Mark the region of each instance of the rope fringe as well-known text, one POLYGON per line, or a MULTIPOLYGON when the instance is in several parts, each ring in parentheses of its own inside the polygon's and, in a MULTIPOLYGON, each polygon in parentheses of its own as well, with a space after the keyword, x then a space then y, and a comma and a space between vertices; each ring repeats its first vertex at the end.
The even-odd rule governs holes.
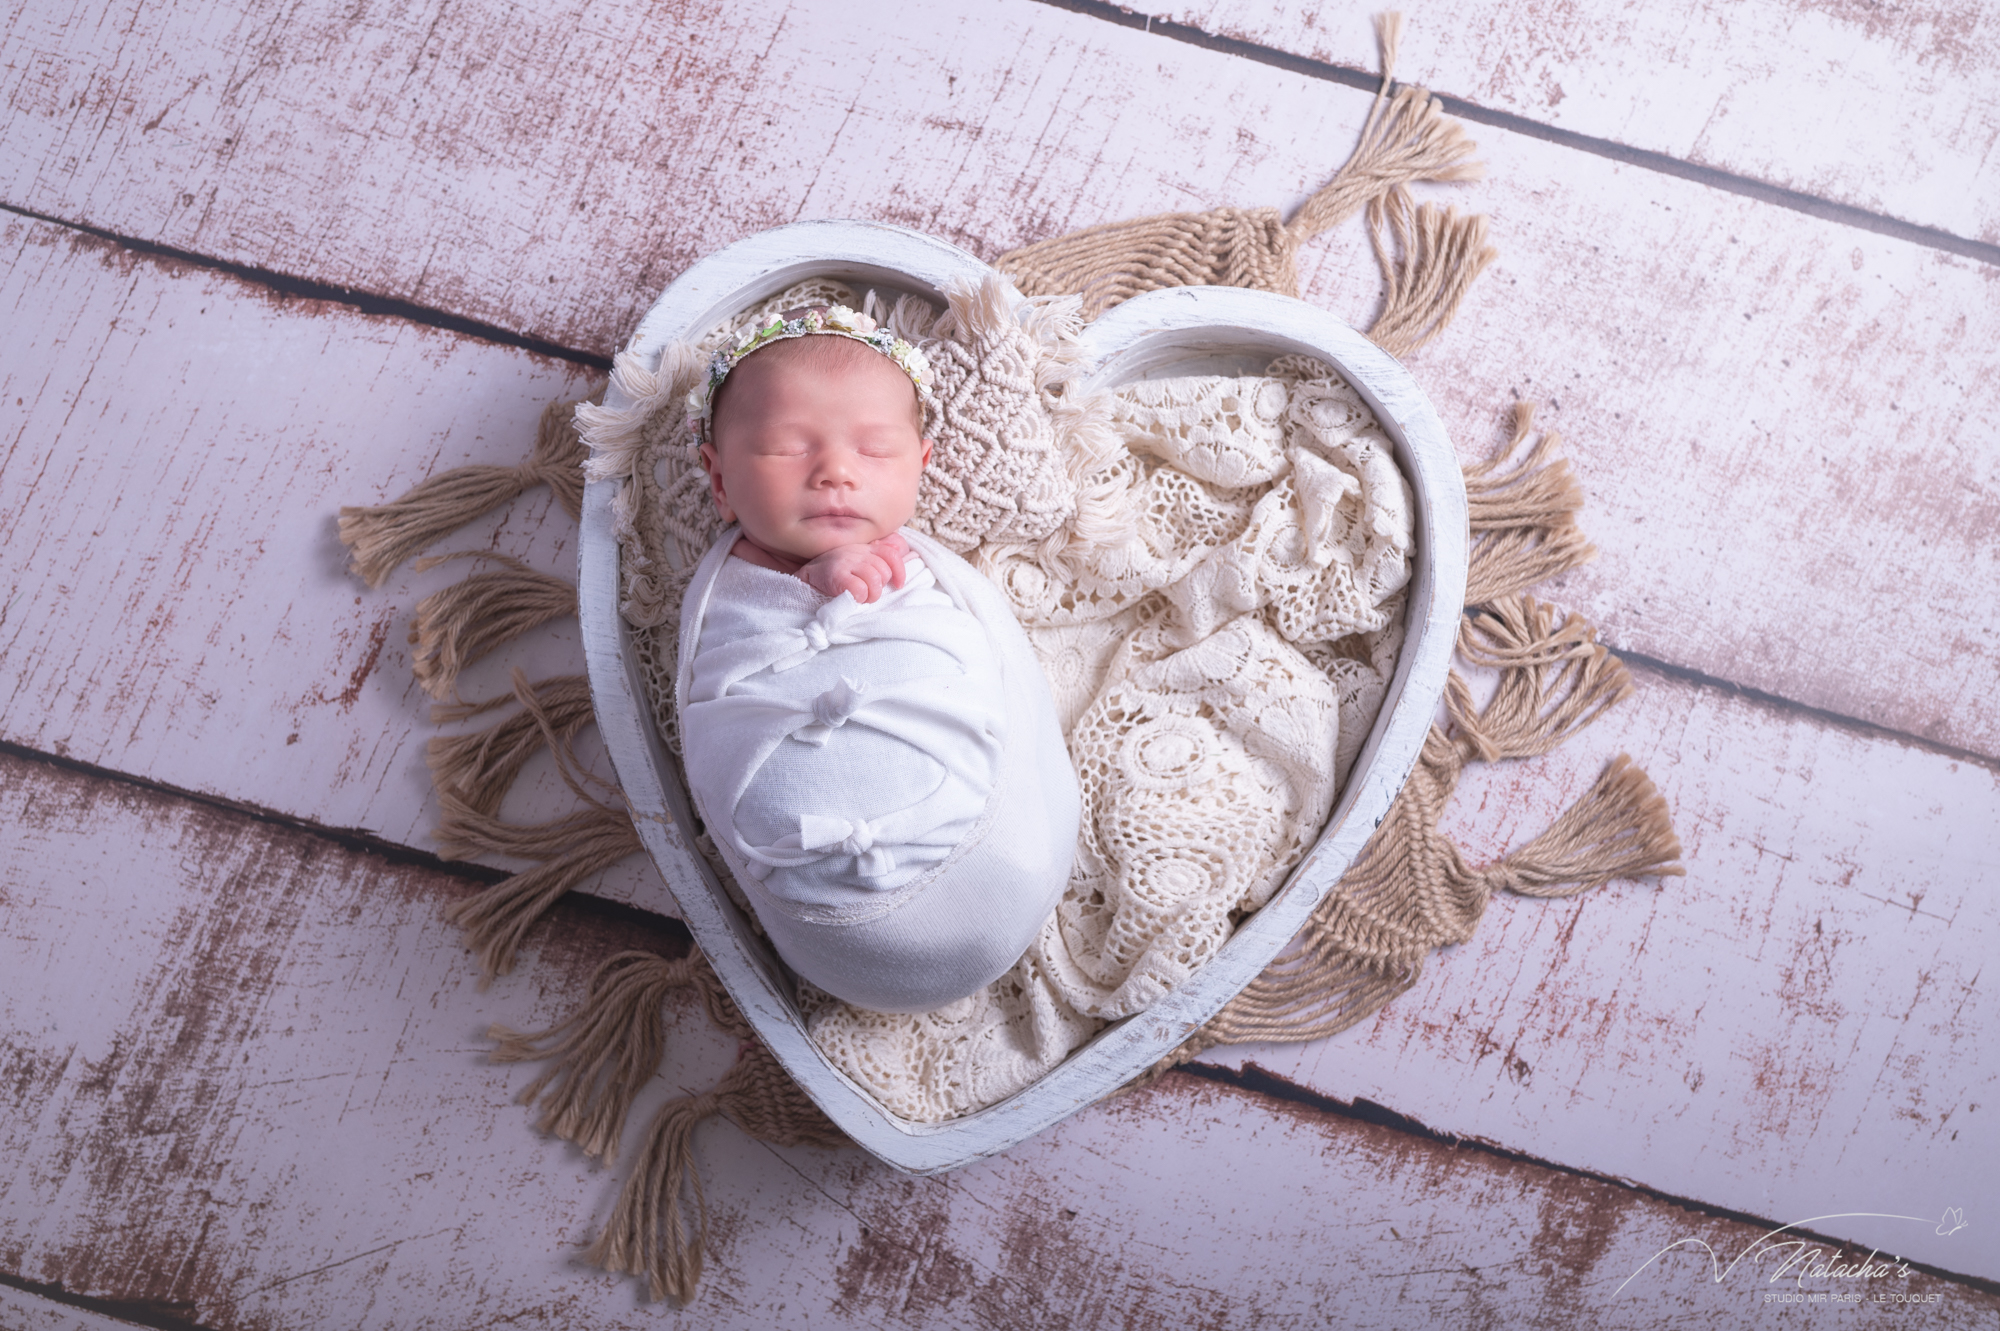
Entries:
POLYGON ((1647 775, 1622 753, 1610 763, 1590 790, 1541 835, 1511 853, 1480 875, 1488 890, 1506 890, 1533 897, 1552 898, 1581 894, 1617 878, 1685 876, 1679 841, 1673 830, 1667 803, 1647 775))
POLYGON ((453 796, 475 811, 490 816, 497 814, 502 799, 528 759, 550 743, 567 743, 594 718, 587 677, 578 675, 556 677, 531 685, 517 667, 512 673, 513 691, 477 704, 442 705, 432 709, 432 722, 441 724, 471 717, 516 700, 521 708, 490 728, 464 735, 435 737, 427 743, 426 760, 436 790, 453 796))
POLYGON ((626 951, 607 959, 591 976, 585 1005, 556 1027, 527 1035, 496 1025, 487 1033, 500 1044, 489 1057, 497 1063, 548 1060, 550 1065, 515 1098, 526 1105, 542 1097, 538 1129, 577 1143, 584 1151, 606 1163, 613 1161, 633 1099, 658 1070, 665 1052, 664 1001, 671 988, 698 986, 697 976, 714 974, 698 951, 676 961, 641 951, 626 951))
POLYGON ((1400 12, 1378 15, 1376 23, 1381 50, 1381 83, 1354 150, 1332 180, 1296 211, 1285 229, 1293 247, 1347 220, 1367 204, 1400 187, 1418 181, 1446 183, 1479 180, 1484 168, 1471 158, 1477 149, 1458 123, 1446 117, 1438 100, 1422 88, 1406 86, 1391 93, 1403 22, 1400 12))
POLYGON ((708 1213, 700 1176, 692 1161, 692 1130, 717 1112, 725 1113, 754 1138, 778 1145, 846 1146, 848 1140, 813 1106, 764 1046, 748 1039, 739 1048, 738 1060, 711 1091, 667 1102, 649 1127, 645 1152, 624 1185, 605 1228, 585 1256, 588 1261, 612 1272, 647 1277, 650 1296, 688 1302, 698 1286, 708 1227, 708 1213), (691 1186, 696 1220, 691 1233, 683 1214, 682 1195, 691 1186))
POLYGON ((563 895, 582 882, 643 847, 626 812, 595 804, 565 817, 534 825, 509 824, 483 814, 448 794, 441 794, 443 810, 437 834, 443 859, 465 859, 481 853, 542 860, 542 862, 451 906, 446 913, 447 920, 464 928, 481 967, 483 986, 511 970, 523 936, 563 895))
POLYGON ((511 501, 535 485, 548 484, 571 520, 580 520, 585 450, 574 427, 575 400, 552 403, 542 411, 531 457, 516 467, 480 464, 458 468, 424 480, 390 504, 369 507, 343 506, 338 513, 338 536, 352 553, 351 566, 372 589, 379 586, 395 568, 426 547, 493 508, 511 501))
POLYGON ((1596 630, 1574 612, 1557 625, 1553 608, 1520 594, 1471 613, 1461 623, 1459 652, 1470 663, 1502 669, 1499 688, 1485 710, 1474 712, 1468 687, 1455 672, 1447 680, 1446 709, 1458 736, 1456 743, 1464 756, 1482 761, 1537 756, 1557 747, 1631 692, 1633 687, 1626 667, 1596 642, 1596 630))
POLYGON ((1559 456, 1561 435, 1549 430, 1522 456, 1521 448, 1533 432, 1534 402, 1522 401, 1514 404, 1511 440, 1488 460, 1464 469, 1472 534, 1466 601, 1470 606, 1493 602, 1595 559, 1597 552, 1578 528, 1575 518, 1583 503, 1583 491, 1567 460, 1559 456))
POLYGON ((1370 240, 1385 282, 1383 307, 1367 335, 1392 355, 1404 358, 1430 340, 1454 317, 1473 280, 1497 257, 1497 250, 1486 243, 1487 219, 1477 215, 1459 216, 1454 209, 1427 204, 1416 208, 1407 190, 1400 183, 1367 204, 1370 240))
POLYGON ((461 670, 496 647, 552 619, 577 613, 577 593, 574 584, 554 575, 542 573, 511 557, 484 552, 458 552, 419 560, 414 567, 421 572, 448 560, 467 557, 489 559, 504 565, 501 570, 474 574, 420 601, 414 613, 408 641, 415 646, 413 673, 430 697, 441 699, 453 693, 461 670))
MULTIPOLYGON (((1298 294, 1297 253, 1301 245, 1410 183, 1475 181, 1483 170, 1471 157, 1476 147, 1429 93, 1411 86, 1390 91, 1403 20, 1394 12, 1377 18, 1383 78, 1353 153, 1334 176, 1285 222, 1276 208, 1221 208, 1199 213, 1170 213, 1090 227, 1019 248, 993 261, 1028 296, 1079 295, 1085 320, 1146 291, 1175 286, 1224 285, 1298 294)), ((1414 348, 1430 337, 1454 314, 1468 286, 1495 254, 1485 243, 1485 221, 1427 207, 1410 218, 1385 210, 1382 224, 1398 231, 1399 259, 1392 261, 1377 240, 1378 257, 1392 289, 1378 324, 1381 345, 1414 348)))
POLYGON ((742 1064, 742 1059, 714 1090, 700 1095, 679 1098, 664 1104, 647 1130, 646 1144, 638 1162, 623 1185, 607 1225, 585 1254, 585 1261, 613 1273, 647 1277, 650 1299, 670 1298, 683 1304, 691 1300, 699 1284, 708 1229, 708 1212, 699 1172, 692 1168, 691 1139, 695 1126, 718 1111, 721 1096, 742 1064), (697 1222, 691 1235, 683 1215, 681 1194, 691 1184, 697 1222))

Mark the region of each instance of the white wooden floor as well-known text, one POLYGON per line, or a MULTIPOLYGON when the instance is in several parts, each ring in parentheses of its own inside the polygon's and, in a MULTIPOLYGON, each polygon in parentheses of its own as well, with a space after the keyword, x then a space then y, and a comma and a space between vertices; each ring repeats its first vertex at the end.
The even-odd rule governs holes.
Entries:
MULTIPOLYGON (((1469 459, 1496 443, 1505 405, 1532 396, 1570 441, 1602 559, 1549 591, 1592 618, 1635 670, 1636 696, 1556 756, 1471 775, 1451 820, 1475 856, 1533 834, 1625 749, 1672 801, 1690 873, 1558 903, 1509 900, 1374 1021, 1318 1046, 1229 1049, 973 1169, 916 1182, 849 1152, 763 1147, 718 1121, 696 1136, 716 1225, 700 1298, 677 1312, 578 1262, 617 1185, 509 1103, 531 1071, 485 1064, 483 1028, 553 1018, 598 959, 625 946, 680 947, 650 867, 630 860, 557 913, 518 974, 484 991, 441 909, 493 875, 435 861, 406 618, 450 568, 367 591, 344 571, 331 515, 468 460, 517 460, 542 402, 579 391, 656 291, 694 257, 776 222, 846 216, 916 225, 987 255, 1083 225, 1169 209, 1297 203, 1342 161, 1366 112, 1374 45, 1362 8, 1196 0, 1136 16, 1090 0, 661 6, 644 0, 207 6, 0 0, 0 1328, 382 1328, 522 1325, 1028 1328, 2000 1324, 2000 985, 2000 573, 2000 5, 1779 0, 1425 0, 1411 8, 1401 74, 1458 100, 1490 176, 1432 195, 1488 214, 1501 253, 1450 330, 1411 361, 1469 459), (1800 1222, 1823 1259, 1895 1255, 1909 1275, 1833 1278, 1762 1236, 1800 1222)), ((455 541, 568 571, 574 537, 542 492, 455 541)), ((1307 298, 1365 324, 1374 267, 1353 227, 1305 256, 1307 298)), ((733 1051, 686 1009, 652 1101, 711 1083, 733 1051)), ((553 625, 512 656, 538 675, 577 669, 574 624, 553 625)), ((537 768, 510 813, 558 808, 557 775, 537 768)), ((495 692, 507 663, 486 662, 465 692, 495 692)))

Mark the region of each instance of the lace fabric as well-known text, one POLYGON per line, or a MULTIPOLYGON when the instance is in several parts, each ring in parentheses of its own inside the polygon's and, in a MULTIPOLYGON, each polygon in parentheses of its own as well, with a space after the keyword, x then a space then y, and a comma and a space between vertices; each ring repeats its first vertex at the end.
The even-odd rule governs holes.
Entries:
MULTIPOLYGON (((1085 799, 1077 864, 1059 906, 1012 971, 987 989, 938 1011, 908 1016, 866 1012, 801 985, 809 1032, 831 1060, 898 1116, 936 1122, 992 1105, 1049 1071, 1109 1022, 1146 1010, 1211 959, 1243 917, 1266 903, 1314 841, 1382 703, 1398 649, 1413 545, 1413 498, 1372 411, 1327 365, 1285 356, 1264 375, 1143 380, 1086 402, 1047 367, 1074 354, 1074 325, 1044 324, 1037 339, 1003 318, 982 324, 957 307, 941 320, 904 302, 890 324, 931 335, 924 352, 956 375, 945 400, 981 406, 941 415, 928 519, 1008 596, 1049 678, 1085 799), (1123 445, 1077 465, 1077 441, 1034 421, 1036 415, 1109 425, 1123 445), (1096 540, 1061 542, 1087 488, 1099 519, 1096 540)), ((676 609, 688 570, 720 529, 697 460, 669 421, 632 427, 638 451, 620 507, 628 617, 662 734, 678 755, 671 693, 676 609)), ((767 302, 777 309, 812 298, 853 303, 852 293, 824 283, 767 302)))

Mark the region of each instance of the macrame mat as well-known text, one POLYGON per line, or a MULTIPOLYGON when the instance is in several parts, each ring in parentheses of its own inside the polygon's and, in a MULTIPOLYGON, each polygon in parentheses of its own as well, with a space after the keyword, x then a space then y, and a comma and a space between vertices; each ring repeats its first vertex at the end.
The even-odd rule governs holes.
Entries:
MULTIPOLYGON (((1515 404, 1511 439, 1491 460, 1465 469, 1474 546, 1458 651, 1469 664, 1498 672, 1498 690, 1482 709, 1457 672, 1448 679, 1445 723, 1432 728, 1413 774, 1363 852, 1283 953, 1208 1024, 1146 1074, 1149 1079, 1219 1043, 1312 1041, 1349 1028, 1413 985, 1432 950, 1470 939, 1494 890, 1546 897, 1580 894, 1615 878, 1683 874, 1666 804, 1649 779, 1622 753, 1548 830, 1488 866, 1473 867, 1437 825, 1466 764, 1546 754, 1631 691, 1629 676, 1579 615, 1564 615, 1524 594, 1534 584, 1595 557, 1574 520, 1583 498, 1553 432, 1535 433, 1531 403, 1515 404)), ((1352 157, 1290 220, 1269 208, 1151 216, 1056 237, 1001 256, 993 264, 1029 296, 1081 293, 1087 318, 1144 291, 1179 285, 1239 285, 1296 296, 1299 245, 1363 210, 1385 288, 1369 337, 1399 357, 1424 344, 1453 317, 1469 285, 1492 258, 1483 218, 1413 201, 1409 184, 1477 179, 1472 145, 1424 90, 1392 85, 1400 16, 1379 19, 1383 81, 1352 157)), ((698 1284, 708 1221, 690 1150, 693 1126, 718 1112, 772 1144, 840 1145, 846 1140, 779 1068, 696 951, 683 958, 624 952, 600 965, 577 1012, 548 1032, 494 1030, 495 1061, 544 1061, 547 1067, 518 1097, 539 1107, 538 1125, 611 1162, 632 1103, 664 1059, 664 1004, 675 989, 693 989, 716 1027, 740 1040, 737 1062, 711 1091, 670 1101, 658 1111, 590 1261, 646 1279, 652 1298, 691 1299, 698 1284)), ((587 686, 581 675, 532 682, 516 670, 511 695, 435 708, 434 721, 453 722, 514 706, 483 732, 432 739, 427 756, 441 805, 440 851, 449 858, 501 853, 536 865, 452 907, 488 979, 509 970, 528 931, 563 894, 641 846, 616 791, 580 770, 571 745, 591 718, 587 686), (534 826, 508 824, 496 815, 502 797, 526 760, 547 747, 580 803, 576 812, 534 826)), ((391 504, 340 510, 339 529, 359 575, 373 588, 399 565, 491 508, 547 483, 572 519, 578 518, 586 457, 574 425, 574 401, 545 409, 531 456, 518 467, 466 467, 428 479, 391 504)), ((418 604, 411 633, 420 681, 434 698, 453 698, 461 669, 531 627, 576 610, 575 588, 498 556, 459 552, 495 564, 418 604)))

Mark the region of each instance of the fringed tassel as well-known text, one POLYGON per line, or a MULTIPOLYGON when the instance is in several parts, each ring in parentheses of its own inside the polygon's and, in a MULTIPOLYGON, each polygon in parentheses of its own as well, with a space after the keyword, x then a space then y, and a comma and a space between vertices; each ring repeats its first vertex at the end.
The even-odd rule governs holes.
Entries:
POLYGON ((1524 456, 1517 456, 1533 430, 1534 403, 1516 402, 1511 439, 1494 457, 1464 470, 1473 539, 1465 603, 1476 606, 1511 596, 1536 583, 1591 561, 1597 553, 1575 522, 1583 501, 1582 489, 1566 459, 1559 457, 1560 435, 1548 430, 1524 456))
POLYGON ((505 794, 528 759, 548 744, 566 742, 594 719, 587 676, 559 676, 532 685, 517 667, 512 673, 513 691, 481 703, 434 707, 431 719, 440 725, 483 713, 515 700, 522 708, 488 729, 464 735, 435 737, 429 741, 425 758, 435 787, 482 815, 495 815, 505 794))
POLYGON ((692 1299, 700 1279, 708 1228, 707 1206, 699 1172, 692 1167, 691 1142, 694 1127, 719 1110, 721 1096, 737 1072, 734 1067, 714 1091, 673 1100, 663 1106, 647 1130, 644 1152, 623 1186, 606 1227, 585 1254, 585 1260, 605 1270, 648 1278, 649 1298, 671 1298, 683 1304, 692 1299), (691 1234, 683 1216, 682 1194, 691 1184, 697 1221, 691 1234))
POLYGON ((434 698, 444 698, 454 690, 460 671, 490 650, 550 620, 577 612, 577 588, 565 579, 540 572, 511 557, 481 552, 461 552, 419 560, 415 566, 420 572, 452 558, 469 557, 489 558, 505 566, 501 570, 475 574, 422 600, 416 608, 408 641, 415 646, 413 672, 421 686, 434 698))
POLYGON ((1370 240, 1386 284, 1382 309, 1367 335, 1392 356, 1406 357, 1441 331, 1454 317, 1471 283, 1497 256, 1497 250, 1486 243, 1486 218, 1477 215, 1459 216, 1455 210, 1428 204, 1415 208, 1407 190, 1399 184, 1368 204, 1370 240))
MULTIPOLYGON (((1030 297, 1078 294, 1086 320, 1142 292, 1173 286, 1230 285, 1296 295, 1298 246, 1341 222, 1392 189, 1420 180, 1443 182, 1478 179, 1482 169, 1471 157, 1476 148, 1433 96, 1415 87, 1391 91, 1402 17, 1389 13, 1378 20, 1383 60, 1382 82, 1354 151, 1338 172, 1285 222, 1275 209, 1220 208, 1200 213, 1165 214, 1091 227, 1019 248, 993 261, 1030 297)), ((1419 342, 1449 317, 1464 289, 1491 255, 1483 247, 1483 223, 1425 214, 1411 243, 1408 282, 1415 304, 1404 318, 1419 342)))
POLYGON ((496 1063, 548 1060, 550 1065, 516 1097, 524 1105, 541 1097, 539 1128, 576 1143, 587 1153, 608 1163, 614 1158, 633 1099, 658 1070, 665 1051, 664 1001, 669 990, 697 984, 695 973, 709 969, 698 952, 675 961, 642 951, 625 951, 608 959, 592 974, 585 1005, 556 1028, 526 1035, 495 1025, 487 1034, 501 1044, 489 1057, 496 1063))
POLYGON ((707 1209, 699 1173, 692 1164, 692 1133, 697 1124, 718 1112, 727 1114, 756 1139, 782 1145, 843 1146, 847 1138, 810 1102, 763 1045, 745 1040, 734 1065, 712 1091, 668 1102, 658 1113, 648 1131, 645 1152, 622 1189, 606 1227, 586 1254, 586 1260, 608 1270, 647 1278, 651 1298, 691 1299, 699 1282, 708 1227, 707 1209), (695 1220, 691 1231, 683 1212, 682 1194, 692 1188, 695 1220))
POLYGON ((1289 236, 1277 210, 1224 208, 1201 213, 1160 214, 1090 227, 1022 247, 994 259, 993 268, 1013 279, 1022 292, 1031 297, 1080 295, 1082 314, 1087 321, 1132 297, 1160 288, 1196 285, 1232 285, 1297 294, 1296 242, 1289 236))
POLYGON ((1199 1046, 1183 1055, 1186 1045, 1172 1057, 1183 1062, 1216 1043, 1303 1042, 1330 1037, 1352 1027, 1413 986, 1421 971, 1421 962, 1387 970, 1366 964, 1326 944, 1323 931, 1307 931, 1245 988, 1198 1034, 1199 1046))
POLYGON ((510 970, 525 932, 573 887, 642 848, 636 831, 627 813, 597 804, 565 817, 534 825, 504 824, 445 794, 438 832, 441 856, 452 860, 487 854, 542 860, 539 864, 452 906, 446 919, 464 928, 481 967, 483 984, 510 970))
MULTIPOLYGON (((1470 938, 1483 914, 1488 894, 1474 884, 1456 845, 1437 831, 1438 822, 1454 791, 1467 753, 1435 725, 1429 732, 1417 766, 1362 852, 1308 921, 1300 936, 1320 955, 1350 959, 1379 976, 1407 984, 1433 947, 1470 938)), ((1391 988, 1382 992, 1383 1001, 1401 989, 1391 988)))
POLYGON ((378 587, 398 565, 439 539, 495 507, 540 484, 548 484, 572 521, 580 518, 585 451, 574 426, 575 401, 550 403, 541 414, 535 446, 528 460, 518 466, 474 465, 451 470, 423 481, 391 504, 368 507, 343 506, 338 513, 338 537, 352 551, 352 566, 370 587, 378 587))
POLYGON ((1304 203, 1284 227, 1293 247, 1337 225, 1392 189, 1417 181, 1449 182, 1479 180, 1484 169, 1471 158, 1476 148, 1458 123, 1446 117, 1438 100, 1423 89, 1407 86, 1391 92, 1402 27, 1401 13, 1385 13, 1376 19, 1382 62, 1380 86, 1354 152, 1329 183, 1304 203))
POLYGON ((1614 879, 1653 876, 1684 876, 1680 843, 1673 830, 1666 801, 1645 773, 1624 753, 1612 761, 1590 790, 1538 837, 1515 850, 1479 875, 1487 888, 1538 897, 1565 897, 1588 891, 1614 879))
POLYGON ((1596 719, 1603 710, 1630 694, 1632 683, 1623 665, 1596 641, 1596 631, 1580 615, 1570 614, 1558 625, 1553 608, 1524 595, 1500 599, 1467 615, 1461 625, 1459 651, 1469 662, 1502 670, 1499 688, 1484 711, 1475 711, 1465 682, 1455 672, 1447 680, 1446 707, 1464 755, 1485 761, 1534 756, 1548 752, 1596 719))

